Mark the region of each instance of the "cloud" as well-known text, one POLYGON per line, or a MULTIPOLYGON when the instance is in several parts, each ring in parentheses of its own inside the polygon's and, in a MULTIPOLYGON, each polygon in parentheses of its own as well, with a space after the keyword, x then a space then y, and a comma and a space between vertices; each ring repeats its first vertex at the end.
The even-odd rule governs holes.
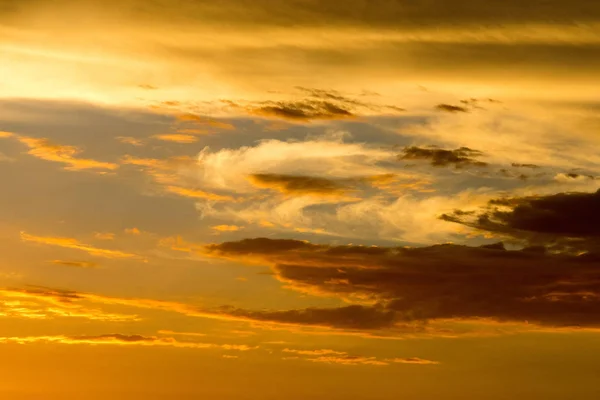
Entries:
POLYGON ((342 352, 329 349, 304 350, 292 349, 286 348, 282 350, 283 352, 296 354, 303 355, 315 356, 328 355, 342 355, 347 354, 346 352, 342 352))
POLYGON ((536 169, 541 167, 535 164, 525 163, 511 163, 512 167, 521 168, 529 168, 536 169))
POLYGON ((239 226, 233 225, 218 225, 216 226, 212 226, 211 229, 221 232, 231 232, 238 231, 241 229, 243 229, 244 228, 239 226))
POLYGON ((344 194, 348 188, 339 183, 329 179, 319 177, 275 174, 254 174, 250 176, 251 183, 259 187, 277 190, 285 194, 304 195, 335 196, 339 196, 344 194))
POLYGON ((457 210, 453 213, 441 215, 441 218, 448 221, 461 223, 471 227, 486 231, 495 232, 517 237, 523 237, 536 241, 543 241, 565 240, 569 238, 582 239, 592 239, 596 242, 600 237, 600 213, 596 212, 600 206, 600 190, 592 193, 581 192, 563 193, 541 196, 511 197, 490 200, 487 209, 479 213, 473 212, 467 213, 457 210))
POLYGON ((127 228, 123 231, 127 234, 132 235, 140 235, 142 233, 138 228, 134 227, 132 228, 127 228))
POLYGON ((412 321, 485 318, 501 321, 528 321, 533 324, 556 326, 570 325, 593 326, 600 325, 600 320, 595 310, 600 304, 600 272, 595 266, 597 262, 594 257, 549 254, 531 249, 509 251, 500 246, 471 247, 448 244, 417 248, 342 246, 319 245, 300 241, 259 238, 205 246, 209 255, 253 263, 271 265, 278 279, 289 288, 316 295, 336 296, 354 302, 373 305, 355 305, 311 313, 297 311, 258 315, 245 314, 252 318, 288 319, 297 322, 316 321, 320 323, 364 329, 376 329, 412 321))
POLYGON ((178 133, 174 134, 167 134, 155 135, 154 137, 157 139, 164 141, 187 144, 191 143, 195 143, 198 139, 196 136, 185 134, 178 133))
POLYGON ((203 116, 198 115, 190 113, 184 113, 186 114, 181 114, 177 116, 177 120, 184 122, 193 122, 194 124, 203 125, 224 130, 236 130, 235 126, 228 122, 217 120, 203 116))
POLYGON ((320 100, 304 100, 302 101, 289 101, 265 102, 264 105, 251 109, 251 112, 261 116, 274 117, 295 121, 326 120, 350 118, 355 116, 349 109, 342 105, 336 104, 330 101, 320 100))
POLYGON ((114 334, 67 336, 63 335, 49 336, 0 337, 0 343, 12 343, 21 344, 38 343, 77 344, 100 345, 135 346, 158 346, 199 349, 215 349, 247 351, 255 348, 246 345, 228 344, 201 343, 197 342, 182 342, 170 337, 160 337, 136 335, 128 335, 113 333, 114 334))
POLYGON ((397 358, 387 359, 385 360, 391 363, 409 364, 428 365, 435 365, 440 364, 439 362, 420 358, 415 357, 412 357, 408 358, 397 358))
POLYGON ((44 237, 32 235, 22 232, 20 235, 23 241, 62 247, 83 251, 93 256, 107 258, 137 258, 137 255, 116 250, 105 249, 96 247, 79 242, 78 239, 62 237, 44 237))
POLYGON ((95 238, 99 240, 114 240, 115 235, 114 233, 106 232, 96 232, 94 235, 95 238))
POLYGON ((309 358, 306 360, 313 362, 319 363, 334 364, 349 365, 354 366, 361 365, 365 365, 382 366, 389 365, 387 362, 379 360, 375 357, 354 356, 350 355, 328 355, 314 358, 309 358))
POLYGON ((464 107, 447 104, 438 104, 435 108, 440 111, 448 112, 451 113, 455 113, 459 112, 463 113, 468 112, 468 109, 464 107))
POLYGON ((233 196, 222 195, 197 189, 191 179, 186 179, 186 175, 193 171, 196 163, 194 160, 187 157, 174 157, 162 160, 161 159, 141 158, 126 156, 121 161, 123 164, 136 166, 140 168, 156 182, 165 192, 177 195, 183 197, 209 200, 212 201, 234 201, 233 196))
POLYGON ((112 313, 73 303, 83 299, 82 297, 73 292, 43 288, 31 287, 26 290, 4 289, 0 289, 0 316, 7 318, 41 319, 64 318, 81 318, 94 321, 113 322, 131 322, 138 321, 141 319, 136 315, 112 313))
POLYGON ((52 263, 55 264, 73 267, 80 268, 95 268, 98 266, 97 263, 84 261, 77 261, 57 260, 53 260, 52 263))
POLYGON ((122 143, 127 144, 129 144, 135 146, 141 146, 143 145, 143 141, 139 139, 132 137, 124 137, 120 136, 122 137, 116 137, 115 139, 122 143))
POLYGON ((75 171, 87 170, 88 169, 113 170, 120 168, 117 164, 75 157, 82 151, 75 146, 58 145, 51 143, 48 139, 42 138, 33 138, 19 135, 15 135, 18 141, 28 146, 29 148, 28 154, 43 160, 61 163, 69 165, 64 169, 75 171))
POLYGON ((401 160, 430 160, 432 165, 438 167, 443 167, 453 165, 457 168, 472 166, 482 167, 487 165, 486 163, 478 161, 473 158, 481 155, 481 152, 466 147, 462 147, 454 150, 449 150, 434 148, 422 148, 414 146, 405 148, 402 155, 397 157, 401 160))
POLYGON ((313 307, 302 309, 280 310, 253 310, 231 307, 224 307, 219 310, 224 316, 237 317, 249 321, 294 325, 317 326, 338 329, 361 330, 372 330, 388 328, 394 326, 395 313, 391 311, 376 307, 366 307, 358 305, 350 305, 350 306, 334 308, 321 308, 313 307))
POLYGON ((281 352, 295 354, 299 356, 303 356, 303 358, 297 357, 288 357, 285 359, 300 359, 312 362, 333 364, 350 365, 367 365, 384 366, 392 364, 409 364, 430 365, 439 364, 439 362, 414 357, 410 358, 402 358, 380 359, 373 357, 351 355, 346 352, 327 349, 304 350, 285 348, 281 352))

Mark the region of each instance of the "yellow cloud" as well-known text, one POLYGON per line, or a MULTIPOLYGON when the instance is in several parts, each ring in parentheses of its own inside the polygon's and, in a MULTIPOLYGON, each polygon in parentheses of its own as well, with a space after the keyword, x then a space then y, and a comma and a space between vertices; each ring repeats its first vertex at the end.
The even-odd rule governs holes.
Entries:
POLYGON ((4 131, 0 131, 0 138, 9 138, 15 136, 13 133, 4 131))
POLYGON ((194 198, 199 198, 217 201, 232 201, 236 200, 233 197, 229 196, 220 195, 199 190, 186 188, 177 186, 169 186, 165 187, 166 191, 180 196, 194 198))
POLYGON ((186 144, 187 143, 193 143, 197 141, 197 137, 196 137, 192 135, 177 133, 179 134, 167 134, 155 135, 154 137, 160 140, 186 144))
POLYGON ((236 128, 232 124, 220 121, 189 113, 185 113, 187 114, 182 114, 177 116, 178 120, 186 122, 192 122, 200 124, 204 124, 213 127, 226 130, 233 130, 236 128))
POLYGON ((222 232, 238 231, 239 230, 244 228, 239 226, 233 225, 218 225, 216 226, 212 226, 211 229, 222 232))
POLYGON ((115 234, 113 233, 106 233, 96 232, 94 235, 95 238, 99 240, 114 240, 115 234))
POLYGON ((141 232, 138 228, 134 227, 132 228, 128 228, 123 231, 127 234, 134 235, 140 235, 141 233, 141 232))
POLYGON ((171 337, 149 337, 138 335, 106 334, 104 335, 92 335, 70 336, 61 335, 51 336, 35 336, 13 337, 0 337, 0 343, 13 343, 20 344, 41 343, 74 344, 105 345, 136 346, 161 346, 200 349, 216 349, 246 351, 257 348, 245 345, 229 344, 200 343, 196 342, 180 342, 171 337))
POLYGON ((266 220, 262 220, 258 222, 260 226, 270 228, 275 227, 275 224, 272 223, 266 220))
POLYGON ((32 235, 22 232, 20 234, 22 240, 25 241, 49 245, 74 249, 86 252, 93 256, 108 258, 133 258, 138 257, 137 255, 116 250, 105 249, 99 248, 79 242, 78 239, 62 237, 44 237, 32 235))
POLYGON ((129 144, 135 146, 142 146, 143 144, 142 140, 131 137, 116 137, 116 141, 117 140, 122 143, 129 144))
POLYGON ((28 154, 43 160, 62 163, 69 165, 64 169, 76 171, 90 169, 95 169, 114 170, 120 167, 116 164, 107 162, 103 162, 89 159, 78 158, 74 157, 82 151, 76 147, 64 145, 56 145, 52 143, 47 139, 43 138, 34 138, 23 136, 17 136, 17 140, 29 147, 28 154))

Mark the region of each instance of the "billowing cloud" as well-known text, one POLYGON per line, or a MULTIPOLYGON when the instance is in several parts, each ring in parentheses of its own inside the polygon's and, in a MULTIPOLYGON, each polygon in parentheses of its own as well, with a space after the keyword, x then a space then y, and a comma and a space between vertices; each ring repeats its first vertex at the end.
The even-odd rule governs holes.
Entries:
POLYGON ((458 222, 474 228, 524 238, 543 243, 551 243, 557 240, 565 241, 572 237, 571 245, 576 246, 578 243, 577 239, 598 241, 600 237, 600 214, 596 211, 600 205, 600 190, 592 193, 586 192, 561 193, 541 196, 532 196, 495 199, 490 201, 487 208, 481 212, 466 212, 458 210, 451 214, 445 214, 440 217, 448 221, 458 222))
POLYGON ((206 191, 197 188, 197 183, 187 177, 195 168, 195 161, 187 157, 174 157, 162 160, 161 159, 141 158, 126 156, 121 161, 123 164, 135 166, 141 169, 155 181, 165 192, 183 197, 208 200, 213 201, 233 201, 234 197, 206 191))
POLYGON ((465 147, 452 150, 448 150, 436 148, 423 148, 412 146, 404 149, 403 154, 398 157, 401 160, 426 160, 430 161, 431 165, 438 167, 443 167, 452 165, 457 168, 469 167, 470 166, 482 167, 487 165, 485 162, 477 161, 474 157, 481 156, 482 152, 465 147))
POLYGON ((21 232, 20 236, 23 241, 36 243, 67 248, 83 251, 93 256, 107 258, 135 258, 140 257, 134 254, 125 252, 118 250, 105 249, 82 243, 77 240, 78 239, 63 237, 47 237, 37 236, 21 232))
MULTIPOLYGON (((456 318, 489 318, 501 321, 521 321, 549 325, 578 325, 595 326, 600 324, 595 308, 600 305, 600 272, 595 257, 547 254, 533 249, 509 251, 500 246, 469 247, 449 244, 418 248, 342 246, 319 245, 295 240, 275 240, 262 238, 210 245, 205 248, 209 254, 248 262, 272 265, 278 279, 290 288, 313 294, 336 296, 356 302, 375 304, 371 306, 351 306, 310 315, 311 319, 335 321, 336 325, 350 320, 352 326, 368 329, 390 326, 400 322, 456 318)), ((278 319, 290 316, 299 321, 308 317, 306 313, 276 314, 278 319)))

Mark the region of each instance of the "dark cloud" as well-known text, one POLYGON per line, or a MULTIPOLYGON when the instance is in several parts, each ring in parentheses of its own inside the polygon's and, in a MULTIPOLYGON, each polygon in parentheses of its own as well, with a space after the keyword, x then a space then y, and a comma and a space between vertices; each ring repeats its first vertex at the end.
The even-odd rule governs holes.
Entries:
POLYGON ((487 210, 466 218, 459 213, 447 214, 441 217, 447 221, 457 222, 483 230, 521 236, 529 234, 545 235, 560 238, 600 238, 600 190, 594 193, 561 193, 545 196, 533 196, 490 200, 487 210))
POLYGON ((458 106, 447 104, 438 104, 435 108, 440 111, 455 113, 458 112, 468 112, 468 110, 466 107, 458 106))
POLYGON ((412 146, 404 149, 403 153, 397 157, 401 160, 429 160, 433 166, 442 167, 453 165, 457 168, 472 166, 486 166, 486 163, 475 160, 474 157, 480 156, 483 153, 466 147, 462 147, 454 150, 449 150, 434 148, 423 148, 412 146))
POLYGON ((58 289, 41 286, 30 285, 25 289, 12 289, 17 292, 21 292, 29 294, 47 298, 63 303, 70 303, 70 302, 84 299, 77 292, 68 290, 58 289))
MULTIPOLYGON (((450 2, 443 0, 433 0, 408 3, 400 0, 354 0, 350 2, 342 0, 329 0, 325 3, 318 0, 305 0, 283 3, 277 0, 256 0, 251 2, 244 0, 221 0, 218 7, 202 1, 186 0, 179 1, 176 8, 170 0, 137 1, 91 0, 85 3, 95 3, 100 7, 114 3, 112 8, 129 17, 152 20, 164 19, 178 23, 186 21, 204 24, 246 26, 251 27, 262 26, 328 26, 403 28, 437 26, 453 26, 464 24, 471 26, 485 25, 500 26, 504 24, 535 23, 563 23, 595 21, 600 13, 600 6, 593 0, 576 0, 567 3, 563 0, 529 0, 526 4, 516 0, 490 0, 485 3, 485 7, 475 0, 457 0, 450 2)), ((3 0, 2 5, 6 10, 14 12, 27 7, 39 7, 39 0, 3 0)), ((58 4, 69 4, 67 0, 57 1, 56 7, 62 8, 58 4)))
POLYGON ((344 103, 349 105, 362 106, 367 106, 368 104, 364 102, 357 100, 351 98, 343 95, 339 92, 334 90, 328 90, 311 88, 307 88, 299 86, 295 88, 308 94, 312 97, 323 100, 330 101, 334 101, 344 103))
POLYGON ((97 267, 97 263, 84 261, 78 261, 58 260, 53 260, 52 263, 55 264, 72 267, 83 268, 95 268, 97 267))
POLYGON ((347 188, 341 184, 333 180, 319 177, 275 174, 254 174, 249 176, 252 183, 260 187, 274 189, 286 194, 309 195, 318 195, 323 196, 340 195, 344 193, 347 188))
POLYGON ((271 265, 278 279, 297 290, 315 294, 324 294, 376 304, 371 306, 348 307, 320 312, 302 311, 287 311, 255 314, 241 311, 228 311, 255 319, 264 319, 290 322, 328 324, 332 326, 371 329, 409 322, 451 318, 490 318, 503 321, 521 321, 554 326, 573 325, 600 326, 600 271, 598 260, 589 256, 572 256, 546 253, 543 248, 527 248, 520 251, 508 251, 500 244, 483 247, 471 247, 448 244, 419 248, 400 248, 317 245, 295 240, 274 240, 261 238, 206 246, 206 250, 210 255, 263 263, 271 265))
POLYGON ((315 308, 297 309, 278 311, 255 311, 244 309, 228 307, 221 309, 226 314, 235 317, 242 317, 257 321, 274 322, 288 324, 310 325, 321 326, 343 329, 353 329, 366 330, 388 328, 394 325, 397 319, 396 313, 392 310, 389 310, 382 307, 373 307, 357 305, 350 305, 350 306, 335 308, 315 308))
POLYGON ((526 163, 525 164, 517 163, 511 163, 512 167, 521 168, 529 168, 536 169, 541 167, 539 166, 534 164, 530 164, 526 163))
POLYGON ((251 110, 256 114, 266 116, 281 118, 291 120, 320 120, 349 118, 354 116, 353 112, 346 106, 336 104, 330 101, 309 99, 300 101, 289 101, 267 102, 262 105, 251 110))

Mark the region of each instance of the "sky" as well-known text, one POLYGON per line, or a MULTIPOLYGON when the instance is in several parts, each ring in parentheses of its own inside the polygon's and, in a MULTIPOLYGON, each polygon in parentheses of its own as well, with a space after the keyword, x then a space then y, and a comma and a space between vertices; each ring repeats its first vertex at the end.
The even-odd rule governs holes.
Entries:
POLYGON ((9 400, 164 400, 169 399, 314 400, 597 399, 600 395, 600 149, 600 2, 589 0, 455 0, 295 0, 0 0, 0 352, 0 397, 9 400))

